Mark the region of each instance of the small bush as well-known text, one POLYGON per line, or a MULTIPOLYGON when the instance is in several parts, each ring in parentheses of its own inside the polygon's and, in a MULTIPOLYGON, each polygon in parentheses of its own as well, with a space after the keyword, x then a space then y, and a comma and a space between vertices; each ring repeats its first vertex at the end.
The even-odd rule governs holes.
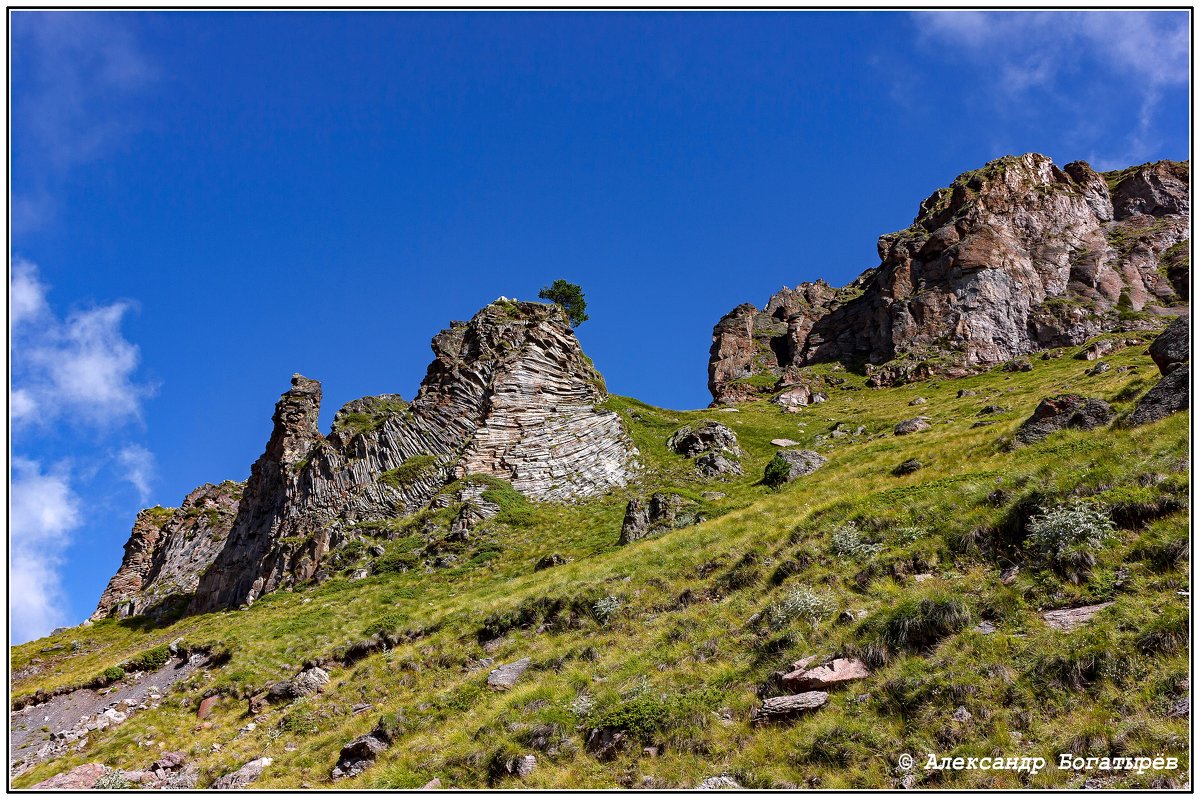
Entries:
POLYGON ((580 286, 561 279, 557 279, 548 287, 543 287, 539 292, 539 298, 548 300, 559 305, 565 313, 572 327, 577 327, 590 318, 586 313, 586 301, 582 290, 580 286))
POLYGON ((124 679, 126 675, 125 669, 117 665, 106 669, 101 672, 97 682, 104 684, 110 684, 124 679))
POLYGON ((582 719, 587 717, 591 713, 595 706, 595 700, 591 695, 584 693, 576 697, 576 699, 570 704, 569 709, 572 714, 582 719))
POLYGON ((864 540, 862 534, 855 523, 851 522, 839 526, 833 530, 830 539, 830 548, 832 553, 837 556, 859 559, 868 557, 877 553, 882 549, 882 545, 870 543, 864 540))
POLYGON ((375 573, 403 572, 417 568, 422 563, 419 555, 410 548, 392 546, 387 549, 384 554, 375 560, 373 565, 375 573))
POLYGON ((602 624, 606 624, 614 618, 618 612, 621 606, 621 600, 613 595, 609 595, 597 601, 593 606, 593 613, 596 619, 602 624))
POLYGON ((646 743, 652 742, 655 737, 690 725, 698 718, 702 719, 720 703, 720 694, 714 690, 706 689, 679 694, 661 695, 645 690, 638 691, 633 697, 613 703, 599 704, 586 718, 587 726, 595 728, 605 728, 625 731, 633 738, 646 743))
POLYGON ((766 466, 764 470, 763 483, 769 487, 773 488, 777 488, 787 483, 791 470, 791 466, 789 462, 783 458, 780 454, 777 453, 766 466))
POLYGON ((1094 564, 1096 554, 1113 535, 1115 525, 1103 511, 1087 502, 1078 499, 1057 507, 1043 510, 1029 520, 1026 547, 1034 551, 1052 568, 1072 583, 1079 583, 1086 578, 1094 564))
POLYGON ((164 644, 142 653, 125 664, 126 670, 151 672, 159 669, 166 665, 171 658, 168 645, 164 644))
POLYGON ((814 626, 831 614, 836 606, 830 600, 806 587, 795 587, 767 610, 767 618, 772 630, 780 630, 786 627, 795 619, 802 619, 814 626))

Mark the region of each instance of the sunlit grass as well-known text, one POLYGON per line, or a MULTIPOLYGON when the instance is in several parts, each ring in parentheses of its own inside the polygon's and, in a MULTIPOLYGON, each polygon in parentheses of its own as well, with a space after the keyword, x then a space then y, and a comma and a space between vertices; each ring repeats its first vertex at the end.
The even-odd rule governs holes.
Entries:
MULTIPOLYGON (((1071 391, 1108 400, 1124 413, 1158 374, 1140 346, 1107 357, 1115 369, 1089 378, 1084 360, 1033 358, 1034 369, 870 391, 853 375, 823 403, 791 415, 763 401, 725 410, 668 411, 616 396, 605 403, 628 423, 646 470, 638 485, 577 505, 539 504, 511 524, 488 522, 476 537, 497 555, 449 569, 398 571, 267 595, 247 610, 188 617, 161 628, 113 619, 12 648, 14 670, 40 659, 41 673, 15 682, 14 695, 79 683, 160 643, 221 641, 233 653, 228 663, 171 692, 164 706, 96 736, 90 749, 40 766, 14 783, 25 787, 84 760, 141 770, 164 748, 186 751, 208 781, 264 754, 276 759, 256 787, 333 786, 329 773, 343 743, 370 730, 382 714, 395 714, 403 735, 370 770, 338 787, 415 788, 437 776, 445 786, 630 787, 693 787, 706 777, 727 772, 747 787, 893 788, 899 753, 1052 755, 1068 744, 1179 756, 1186 770, 1188 720, 1165 716, 1187 677, 1187 569, 1188 413, 1143 428, 1059 432, 1041 443, 1009 452, 1000 446, 1044 396, 1071 391), (1126 526, 1100 551, 1086 580, 1069 583, 1028 557, 1018 538, 1030 510, 1074 494, 1129 511, 1126 526), (752 727, 758 685, 800 656, 867 654, 886 649, 871 677, 833 695, 828 707, 791 725, 752 727), (435 631, 337 670, 324 695, 266 711, 253 732, 244 734, 247 695, 372 632, 396 624, 435 631), (703 420, 718 420, 738 433, 745 475, 728 481, 700 481, 690 460, 668 452, 664 442, 679 426, 703 420), (620 547, 616 544, 626 501, 656 491, 675 491, 702 505, 708 521, 620 547), (760 483, 774 438, 789 438, 828 457, 825 468, 774 491, 760 483), (634 719, 641 738, 611 762, 584 752, 588 725, 634 719), (1039 614, 1048 608, 1116 600, 1084 630, 1067 635, 1047 628, 1039 614), (560 601, 573 611, 509 630, 483 648, 485 621, 560 601), (818 594, 831 605, 826 617, 773 620, 769 612, 799 586, 818 594), (485 657, 499 664, 527 656, 534 666, 510 693, 487 691, 485 657), (533 752, 539 767, 525 780, 495 772, 508 755, 533 752), (932 429, 902 438, 889 435, 894 424, 919 413, 933 418, 932 429), (195 718, 196 704, 215 688, 226 694, 205 730, 195 718), (607 623, 586 612, 584 599, 612 596, 620 607, 607 623), (852 522, 866 549, 835 549, 833 532, 852 522), (536 561, 554 552, 570 563, 534 572, 536 561), (912 457, 924 467, 899 478, 891 470, 912 457), (829 439, 840 422, 864 435, 829 439), (965 725, 950 718, 960 705, 973 715, 965 725), (1006 586, 999 576, 1012 565, 1021 569, 1006 586), (985 619, 998 628, 988 636, 974 628, 985 619), (980 418, 987 404, 1007 410, 980 418)), ((922 786, 969 788, 1078 785, 1083 777, 1050 771, 1036 777, 961 772, 922 776, 922 786)), ((1149 786, 1148 775, 1115 777, 1113 786, 1149 786)))

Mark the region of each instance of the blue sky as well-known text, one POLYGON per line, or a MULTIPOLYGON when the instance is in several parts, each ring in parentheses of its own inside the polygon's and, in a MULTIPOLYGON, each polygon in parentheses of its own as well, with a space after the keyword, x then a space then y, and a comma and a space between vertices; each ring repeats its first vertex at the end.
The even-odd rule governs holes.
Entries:
POLYGON ((539 288, 560 276, 584 285, 591 318, 577 333, 615 392, 680 409, 706 405, 706 361, 713 323, 739 302, 762 304, 779 287, 822 277, 838 286, 876 264, 875 239, 910 223, 921 199, 960 173, 1004 154, 1040 151, 1063 163, 1082 158, 1102 169, 1188 155, 1188 24, 1185 12, 704 13, 11 13, 11 342, 10 609, 14 642, 85 619, 118 564, 134 513, 146 504, 176 505, 201 482, 244 478, 267 440, 273 404, 297 370, 325 384, 324 425, 343 402, 372 393, 414 394, 430 358, 429 339, 452 319, 464 319, 498 295, 534 299, 539 288))

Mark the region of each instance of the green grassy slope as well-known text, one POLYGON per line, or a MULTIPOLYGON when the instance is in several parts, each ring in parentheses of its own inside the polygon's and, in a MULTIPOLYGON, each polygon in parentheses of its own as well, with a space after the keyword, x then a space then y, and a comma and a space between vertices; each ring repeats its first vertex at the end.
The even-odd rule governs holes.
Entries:
MULTIPOLYGON (((1186 412, 1144 428, 1062 432, 1010 453, 999 447, 1044 396, 1070 391, 1108 400, 1122 413, 1159 377, 1142 346, 1109 356, 1113 371, 1085 377, 1091 362, 1033 358, 1034 370, 871 390, 854 374, 824 403, 791 415, 763 402, 728 411, 668 411, 616 396, 607 402, 625 418, 647 467, 643 486, 578 505, 526 505, 499 488, 504 514, 478 529, 449 569, 394 571, 266 596, 250 609, 185 618, 162 628, 114 619, 13 648, 15 671, 40 658, 40 673, 13 685, 13 695, 77 683, 163 642, 223 642, 231 660, 168 696, 170 702, 94 737, 90 750, 41 765, 14 783, 24 787, 86 760, 140 770, 163 748, 186 751, 208 781, 264 754, 274 758, 258 787, 326 787, 340 747, 387 715, 401 737, 370 770, 338 787, 417 787, 438 776, 445 786, 557 787, 691 786, 725 772, 747 787, 895 787, 899 754, 914 753, 922 787, 1078 786, 1089 776, 1113 786, 1147 786, 1160 776, 1186 780, 1189 723, 1166 713, 1188 679, 1188 427, 1186 412), (1072 495, 1092 498, 1121 524, 1081 584, 1063 579, 1020 546, 1022 523, 1037 506, 1055 506, 1072 495), (809 654, 857 654, 872 659, 873 675, 832 695, 830 705, 792 724, 751 726, 757 688, 775 671, 809 654), (327 654, 380 628, 425 630, 412 641, 335 671, 325 694, 270 709, 248 735, 245 693, 293 676, 304 660, 327 654), (991 771, 923 773, 924 755, 1041 755, 1052 762, 1058 754, 1179 756, 1182 771, 1084 774, 1047 769, 1037 776, 991 771), (737 431, 746 477, 724 482, 696 479, 689 461, 666 451, 665 439, 683 423, 715 418, 737 431), (628 496, 674 490, 702 504, 707 521, 623 547, 615 546, 628 496), (759 483, 777 437, 811 446, 839 423, 866 433, 816 444, 830 463, 776 492, 759 483), (1111 601, 1115 603, 1073 634, 1052 630, 1038 616, 1043 609, 1111 601), (626 728, 637 743, 606 763, 584 751, 587 731, 602 724, 626 728), (534 666, 512 692, 489 692, 483 657, 500 664, 529 655, 534 666), (505 759, 535 752, 539 767, 525 780, 503 773, 505 759), (933 418, 933 429, 903 437, 889 435, 895 422, 920 414, 933 418), (199 700, 219 687, 226 695, 204 730, 194 716, 199 700), (869 547, 835 553, 833 535, 850 523, 869 547), (817 597, 815 614, 788 614, 787 599, 817 597), (922 647, 913 633, 930 614, 940 632, 922 647), (565 565, 534 572, 538 559, 553 552, 571 560, 565 565), (892 468, 912 457, 926 466, 897 478, 892 468), (617 610, 607 617, 591 609, 603 597, 616 598, 617 610), (1000 571, 1017 563, 1022 569, 1008 586, 1000 571), (998 628, 991 636, 973 630, 985 618, 998 628), (950 718, 961 705, 972 715, 965 723, 950 718), (361 701, 374 704, 367 714, 350 713, 361 701), (978 417, 992 403, 1008 410, 978 417)), ((426 540, 408 520, 363 532, 385 544, 392 565, 412 564, 426 540)))

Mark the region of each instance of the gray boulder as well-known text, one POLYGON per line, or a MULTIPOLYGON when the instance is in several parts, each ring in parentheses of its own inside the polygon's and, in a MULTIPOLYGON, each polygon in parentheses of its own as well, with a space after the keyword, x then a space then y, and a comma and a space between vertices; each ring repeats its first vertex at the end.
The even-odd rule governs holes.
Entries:
POLYGON ((894 431, 896 436, 908 435, 914 433, 927 430, 931 427, 930 422, 930 418, 925 416, 919 416, 914 418, 902 421, 895 426, 894 431))
POLYGON ((650 531, 650 522, 648 506, 636 497, 628 502, 622 525, 618 544, 626 544, 646 537, 650 531))
POLYGON ((786 481, 789 482, 812 473, 828 462, 825 457, 812 450, 779 450, 775 456, 784 460, 790 466, 786 481))
POLYGON ((504 691, 512 688, 529 668, 531 664, 531 659, 527 657, 514 662, 500 666, 490 672, 487 679, 487 686, 493 690, 504 691))
POLYGON ((653 493, 647 503, 635 498, 628 503, 618 544, 624 545, 664 531, 686 526, 703 520, 694 510, 688 511, 688 501, 679 495, 663 493, 653 493))
POLYGON ((1142 425, 1162 419, 1173 413, 1188 409, 1190 400, 1189 389, 1190 365, 1178 365, 1139 400, 1134 410, 1126 422, 1131 426, 1142 425))
POLYGON ((817 710, 828 703, 829 693, 822 691, 810 691, 797 694, 766 699, 760 707, 752 713, 752 722, 763 723, 792 719, 805 713, 817 710))
POLYGON ((356 776, 371 766, 379 755, 388 748, 388 742, 375 731, 356 738, 344 745, 340 752, 338 761, 330 774, 333 779, 356 776))
POLYGON ((1149 354, 1164 375, 1170 374, 1173 370, 1189 361, 1190 330, 1188 317, 1182 315, 1169 325, 1151 344, 1149 348, 1149 354))
POLYGON ((702 476, 709 478, 715 478, 730 475, 742 475, 743 471, 739 463, 723 454, 715 452, 711 452, 700 455, 695 461, 697 470, 702 476))
POLYGON ((211 787, 215 789, 240 789, 244 788, 259 778, 265 769, 273 763, 273 759, 269 757, 263 757, 248 762, 236 771, 225 775, 217 779, 211 787))
POLYGON ((672 451, 684 456, 693 457, 709 452, 721 452, 740 457, 742 451, 738 445, 736 434, 725 425, 710 421, 694 426, 690 425, 680 428, 668 439, 667 444, 672 451))

